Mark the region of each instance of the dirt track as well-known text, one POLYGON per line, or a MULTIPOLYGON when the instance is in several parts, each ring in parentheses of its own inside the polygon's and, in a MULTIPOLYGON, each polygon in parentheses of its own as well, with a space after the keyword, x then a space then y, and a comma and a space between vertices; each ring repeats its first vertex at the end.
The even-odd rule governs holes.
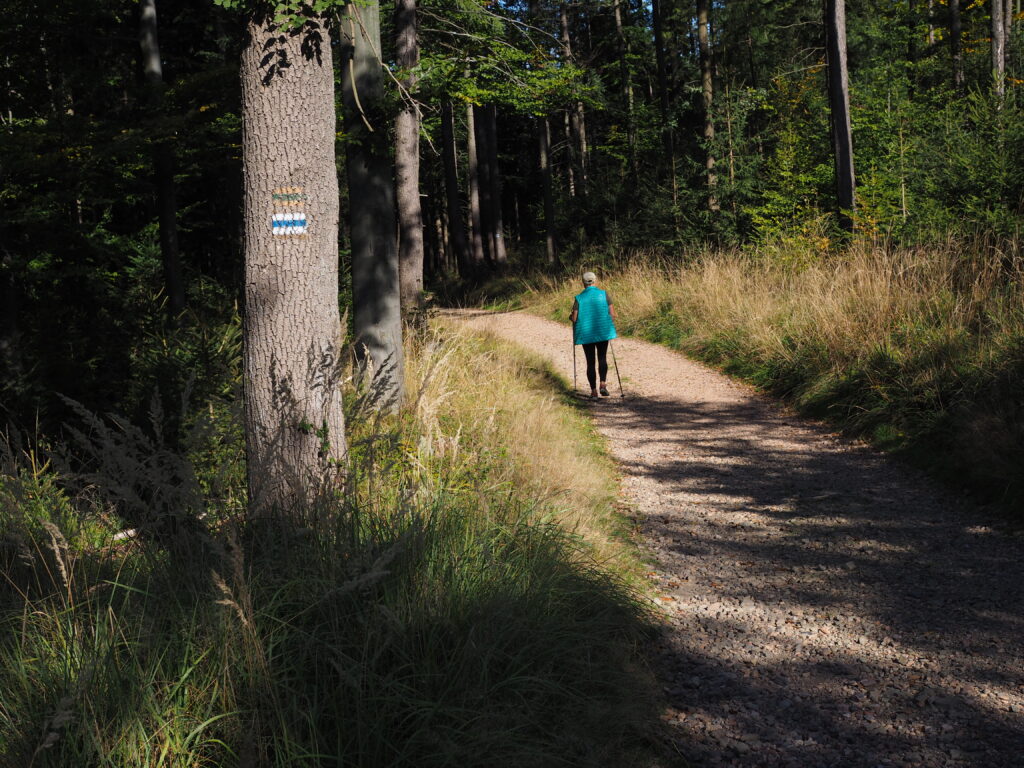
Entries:
MULTIPOLYGON (((659 596, 673 628, 655 659, 668 701, 664 716, 680 754, 695 765, 790 766, 1024 766, 1024 539, 988 528, 973 509, 898 464, 803 420, 761 395, 671 351, 634 339, 614 341, 627 397, 620 400, 613 369, 609 377, 614 396, 589 406, 621 469, 623 499, 639 513, 646 542, 659 564, 659 596)), ((569 328, 527 314, 463 312, 460 319, 546 355, 571 382, 572 363, 569 328)), ((587 390, 580 354, 580 390, 587 390)))

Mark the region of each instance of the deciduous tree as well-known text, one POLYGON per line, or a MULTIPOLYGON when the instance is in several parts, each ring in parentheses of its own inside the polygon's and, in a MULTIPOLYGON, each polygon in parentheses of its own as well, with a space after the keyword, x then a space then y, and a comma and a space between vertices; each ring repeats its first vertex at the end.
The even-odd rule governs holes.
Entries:
POLYGON ((285 25, 276 21, 271 10, 260 9, 250 17, 241 63, 243 140, 245 291, 244 330, 244 390, 250 509, 253 514, 282 513, 313 497, 346 454, 343 411, 338 383, 341 337, 338 298, 338 189, 335 154, 334 74, 329 31, 324 19, 310 12, 285 25))
POLYGON ((389 117, 385 109, 383 66, 381 59, 379 4, 375 1, 366 3, 350 3, 346 8, 341 31, 342 90, 345 110, 346 150, 352 253, 353 322, 354 341, 369 381, 380 387, 384 402, 396 408, 402 400, 404 372, 398 252, 395 234, 396 225, 394 191, 389 142, 389 117))

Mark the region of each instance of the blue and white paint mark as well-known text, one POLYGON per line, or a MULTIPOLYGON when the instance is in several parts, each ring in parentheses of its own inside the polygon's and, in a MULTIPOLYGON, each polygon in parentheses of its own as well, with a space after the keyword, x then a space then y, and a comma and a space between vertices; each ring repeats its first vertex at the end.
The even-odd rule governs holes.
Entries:
POLYGON ((306 234, 307 230, 307 221, 305 212, 291 212, 287 213, 276 213, 272 214, 272 230, 274 235, 295 235, 306 234))

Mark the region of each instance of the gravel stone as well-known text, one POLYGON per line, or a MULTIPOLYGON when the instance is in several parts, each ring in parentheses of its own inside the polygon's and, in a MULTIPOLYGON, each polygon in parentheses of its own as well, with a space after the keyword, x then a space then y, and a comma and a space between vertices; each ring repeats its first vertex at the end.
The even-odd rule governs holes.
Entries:
MULTIPOLYGON (((1024 535, 1004 531, 964 496, 945 491, 909 468, 798 416, 767 397, 664 348, 626 338, 613 341, 626 395, 620 398, 612 369, 613 397, 586 403, 620 468, 623 507, 633 510, 648 552, 658 564, 651 581, 662 614, 667 631, 651 651, 652 665, 666 689, 664 725, 691 765, 872 767, 969 765, 990 768, 1020 768, 1024 761, 1024 535)), ((526 314, 461 311, 447 314, 548 357, 570 382, 574 365, 568 327, 526 314)))

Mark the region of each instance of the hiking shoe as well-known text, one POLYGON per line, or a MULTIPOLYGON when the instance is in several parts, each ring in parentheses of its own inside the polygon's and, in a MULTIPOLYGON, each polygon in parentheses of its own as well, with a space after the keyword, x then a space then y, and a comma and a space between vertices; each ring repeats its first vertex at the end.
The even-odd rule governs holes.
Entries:
POLYGON ((603 386, 600 389, 600 395, 605 397, 609 397, 610 396, 607 387, 603 386))

